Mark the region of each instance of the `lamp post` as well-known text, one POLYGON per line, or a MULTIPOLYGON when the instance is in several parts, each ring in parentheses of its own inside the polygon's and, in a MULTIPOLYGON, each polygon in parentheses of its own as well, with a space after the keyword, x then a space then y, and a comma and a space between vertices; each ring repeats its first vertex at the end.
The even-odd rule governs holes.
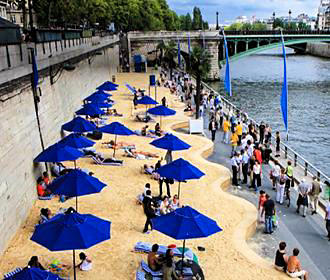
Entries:
POLYGON ((289 13, 289 23, 291 23, 291 16, 292 12, 290 8, 289 13))
POLYGON ((216 30, 219 30, 219 24, 218 19, 219 13, 217 10, 216 15, 216 30))

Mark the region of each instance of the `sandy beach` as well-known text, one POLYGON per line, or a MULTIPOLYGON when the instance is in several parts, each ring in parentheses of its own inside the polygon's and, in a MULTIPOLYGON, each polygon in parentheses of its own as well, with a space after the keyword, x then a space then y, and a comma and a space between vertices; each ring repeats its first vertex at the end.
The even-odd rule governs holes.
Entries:
MULTIPOLYGON (((255 206, 241 199, 224 192, 230 178, 229 170, 219 165, 209 162, 204 159, 212 150, 213 143, 205 137, 194 135, 186 135, 174 132, 180 138, 190 144, 192 148, 186 151, 173 153, 174 159, 181 157, 189 161, 207 174, 199 180, 194 180, 182 185, 181 190, 182 204, 190 206, 217 221, 223 231, 208 238, 203 239, 187 240, 186 246, 192 249, 197 255, 206 279, 221 279, 236 280, 242 278, 246 279, 263 280, 288 279, 286 275, 273 269, 271 263, 267 262, 253 252, 244 241, 253 233, 257 212, 255 206), (203 252, 199 252, 196 246, 202 246, 207 249, 203 252)), ((111 221, 111 239, 84 251, 93 259, 93 270, 86 272, 78 272, 78 279, 135 279, 135 273, 141 259, 146 260, 146 255, 137 253, 132 251, 136 242, 141 241, 165 245, 175 244, 179 247, 183 244, 154 230, 151 234, 142 234, 145 218, 142 207, 135 202, 138 194, 142 193, 145 183, 151 183, 153 195, 158 195, 158 182, 152 179, 147 175, 141 174, 140 169, 145 163, 154 165, 158 159, 148 160, 140 160, 124 157, 124 150, 117 150, 116 157, 124 160, 124 167, 96 166, 91 159, 85 158, 77 161, 77 166, 88 169, 93 172, 95 176, 108 185, 101 193, 83 197, 79 197, 79 212, 92 214, 111 221)), ((40 262, 45 266, 50 260, 57 259, 66 264, 72 264, 72 251, 51 252, 31 241, 30 238, 38 221, 41 208, 49 207, 55 214, 61 206, 65 208, 75 205, 75 200, 70 200, 64 203, 59 203, 57 198, 50 201, 36 201, 25 222, 12 240, 0 260, 0 275, 17 267, 25 267, 31 256, 36 255, 40 257, 40 262)), ((117 82, 120 86, 118 92, 113 93, 112 99, 116 101, 115 107, 124 117, 110 117, 108 122, 117 121, 122 122, 131 129, 141 129, 144 124, 133 120, 132 96, 124 86, 125 82, 135 87, 148 89, 149 74, 129 73, 117 74, 117 82)), ((177 111, 177 115, 162 119, 162 129, 169 132, 175 127, 184 125, 188 119, 183 112, 184 105, 178 101, 177 97, 170 94, 168 89, 162 87, 157 89, 157 97, 158 101, 165 95, 171 108, 177 111)), ((117 140, 133 143, 137 146, 137 150, 141 150, 156 153, 161 157, 165 155, 165 150, 158 149, 148 144, 154 139, 137 136, 119 136, 117 140)), ((113 135, 104 134, 103 139, 95 144, 96 150, 110 156, 114 151, 103 147, 102 142, 114 139, 113 135)), ((172 194, 176 193, 178 184, 173 184, 172 189, 172 194)), ((137 111, 145 112, 145 106, 140 106, 137 111)), ((154 129, 154 124, 150 124, 150 128, 154 129)), ((69 161, 66 165, 71 166, 69 161)))

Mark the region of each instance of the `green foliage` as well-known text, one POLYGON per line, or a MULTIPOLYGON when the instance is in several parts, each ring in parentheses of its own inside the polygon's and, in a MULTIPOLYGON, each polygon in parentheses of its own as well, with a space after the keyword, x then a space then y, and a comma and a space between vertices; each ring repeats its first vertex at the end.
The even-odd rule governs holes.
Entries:
POLYGON ((267 30, 267 28, 266 24, 260 23, 261 22, 257 22, 252 24, 248 23, 235 23, 225 28, 225 30, 238 31, 260 31, 267 30))
POLYGON ((195 30, 202 30, 203 28, 203 24, 202 15, 200 9, 198 7, 194 7, 193 12, 192 29, 195 30))

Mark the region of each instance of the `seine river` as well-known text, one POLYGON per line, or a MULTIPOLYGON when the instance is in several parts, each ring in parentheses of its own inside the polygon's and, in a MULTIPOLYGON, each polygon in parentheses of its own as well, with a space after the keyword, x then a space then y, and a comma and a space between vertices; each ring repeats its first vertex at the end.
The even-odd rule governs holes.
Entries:
MULTIPOLYGON (((302 55, 296 55, 288 48, 287 66, 289 94, 288 100, 289 106, 289 145, 327 175, 330 176, 330 59, 325 59, 302 55)), ((280 98, 283 75, 283 60, 280 49, 247 57, 231 63, 231 69, 233 96, 229 99, 254 119, 259 122, 263 120, 271 125, 273 129, 273 133, 277 130, 281 131, 282 140, 286 138, 285 130, 280 109, 280 98)), ((211 86, 222 94, 224 94, 223 86, 224 72, 222 69, 220 82, 211 83, 211 86)))

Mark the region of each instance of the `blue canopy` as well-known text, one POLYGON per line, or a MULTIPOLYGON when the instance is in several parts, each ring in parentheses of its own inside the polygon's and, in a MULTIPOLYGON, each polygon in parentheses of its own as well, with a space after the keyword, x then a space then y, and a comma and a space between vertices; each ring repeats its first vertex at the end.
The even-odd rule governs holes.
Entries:
POLYGON ((63 125, 62 124, 62 129, 67 131, 78 132, 86 132, 93 131, 97 129, 95 125, 81 117, 76 117, 71 121, 63 125))
POLYGON ((176 113, 176 111, 168 108, 164 106, 161 105, 150 109, 147 111, 149 114, 162 116, 166 116, 175 115, 176 113))
POLYGON ((102 127, 98 130, 104 133, 112 134, 117 135, 121 135, 125 136, 134 135, 135 133, 131 130, 122 124, 118 122, 113 122, 110 124, 102 127))
POLYGON ((110 97, 107 94, 103 93, 94 93, 92 94, 83 100, 85 101, 97 103, 101 103, 107 100, 110 97))
POLYGON ((160 216, 152 219, 153 229, 154 229, 160 232, 177 240, 182 240, 207 237, 218 232, 222 231, 215 221, 205 216, 189 206, 184 206, 186 207, 176 209, 176 210, 166 215, 160 216))
POLYGON ((110 124, 102 127, 98 130, 104 133, 112 134, 116 135, 115 137, 115 141, 114 148, 113 156, 115 156, 116 149, 115 149, 117 138, 117 135, 128 136, 136 134, 131 130, 122 124, 118 122, 113 122, 110 124))
POLYGON ((103 103, 102 103, 93 102, 88 104, 91 104, 100 109, 103 108, 111 108, 113 105, 109 103, 103 103))
POLYGON ((158 148, 164 149, 172 151, 176 151, 189 149, 191 146, 178 138, 178 137, 172 134, 166 134, 166 135, 159 139, 157 139, 151 142, 150 144, 158 148))
POLYGON ((102 85, 101 85, 97 87, 98 90, 109 91, 113 91, 117 90, 117 89, 119 85, 117 84, 115 84, 109 81, 104 82, 102 85))
POLYGON ((11 280, 62 280, 62 278, 61 278, 57 275, 47 271, 32 267, 26 267, 21 271, 6 279, 11 280))
POLYGON ((93 93, 91 94, 100 94, 105 95, 109 97, 113 96, 111 95, 113 94, 107 93, 106 92, 102 90, 98 90, 93 93))
POLYGON ((83 156, 83 153, 76 149, 56 143, 50 146, 38 155, 34 160, 34 162, 54 162, 71 161, 76 160, 82 156, 83 156))
POLYGON ((100 108, 90 103, 89 103, 82 106, 84 107, 77 111, 76 112, 77 115, 83 115, 94 116, 101 115, 105 114, 100 108))
POLYGON ((143 97, 137 100, 137 104, 150 105, 155 105, 159 103, 155 101, 155 100, 148 96, 143 96, 143 97))
POLYGON ((58 142, 58 144, 63 144, 61 145, 67 146, 78 149, 83 148, 90 147, 94 145, 96 143, 84 137, 77 133, 71 133, 71 134, 67 136, 58 142))
POLYGON ((106 240, 110 239, 110 230, 111 222, 99 218, 89 214, 80 214, 76 212, 68 214, 59 214, 50 219, 48 222, 36 226, 35 230, 31 238, 31 240, 45 247, 51 251, 73 250, 80 249, 86 249, 106 240))
POLYGON ((93 176, 90 176, 84 172, 78 169, 74 169, 68 173, 55 179, 51 184, 46 187, 51 190, 55 194, 64 195, 69 197, 73 197, 82 196, 95 193, 99 193, 106 185, 93 176))
POLYGON ((157 169, 157 173, 162 177, 173 179, 174 179, 180 182, 187 180, 194 179, 198 179, 206 174, 204 174, 204 173, 184 159, 180 158, 172 162, 157 169))

